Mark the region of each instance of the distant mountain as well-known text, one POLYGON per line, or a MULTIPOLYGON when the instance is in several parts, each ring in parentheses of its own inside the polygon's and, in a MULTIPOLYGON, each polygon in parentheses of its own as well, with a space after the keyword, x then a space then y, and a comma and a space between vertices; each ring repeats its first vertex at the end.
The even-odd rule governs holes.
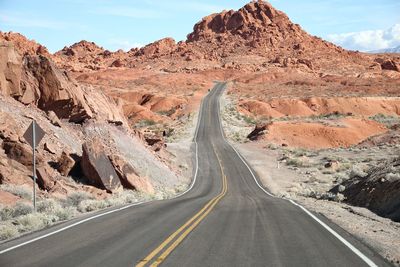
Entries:
POLYGON ((399 46, 392 48, 383 49, 377 50, 369 51, 369 53, 400 53, 400 44, 399 46))

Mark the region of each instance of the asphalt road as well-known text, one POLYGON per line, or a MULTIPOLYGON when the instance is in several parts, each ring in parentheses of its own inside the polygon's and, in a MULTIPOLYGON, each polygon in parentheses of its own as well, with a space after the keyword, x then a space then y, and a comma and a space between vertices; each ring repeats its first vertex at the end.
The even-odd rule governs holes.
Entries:
POLYGON ((223 91, 225 85, 220 83, 204 98, 196 137, 198 156, 198 170, 193 187, 189 192, 175 199, 145 203, 89 220, 73 227, 69 227, 92 214, 0 245, 0 266, 151 266, 248 266, 375 266, 390 266, 379 255, 337 226, 318 215, 309 212, 289 201, 271 196, 257 184, 256 179, 246 164, 230 145, 226 142, 220 126, 219 109, 219 98, 223 91), (3 251, 47 234, 52 235, 7 251, 3 251))

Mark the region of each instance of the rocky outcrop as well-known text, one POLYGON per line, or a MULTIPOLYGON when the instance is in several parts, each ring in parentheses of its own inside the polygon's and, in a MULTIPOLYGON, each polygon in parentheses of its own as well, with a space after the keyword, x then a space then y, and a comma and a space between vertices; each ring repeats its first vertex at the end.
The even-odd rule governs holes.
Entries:
POLYGON ((121 190, 122 186, 118 176, 105 152, 104 146, 99 139, 94 139, 83 144, 82 148, 83 152, 82 156, 81 165, 82 170, 87 179, 94 185, 99 188, 107 190, 109 192, 113 192, 121 190))
POLYGON ((153 57, 168 54, 175 50, 177 47, 175 40, 171 38, 165 38, 152 43, 147 45, 139 50, 135 55, 138 56, 153 57))
POLYGON ((62 126, 58 118, 67 119, 71 122, 81 123, 88 119, 94 118, 117 122, 122 125, 126 122, 122 110, 122 103, 118 106, 112 98, 105 95, 101 92, 85 86, 80 85, 64 71, 59 70, 49 58, 41 55, 37 56, 25 55, 22 60, 15 50, 13 45, 8 42, 2 42, 0 47, 0 89, 2 95, 10 96, 27 105, 32 104, 49 113, 49 118, 55 125, 62 126))
POLYGON ((20 83, 21 77, 21 59, 20 55, 16 52, 12 43, 3 41, 0 41, 0 93, 4 95, 8 95, 13 97, 17 97, 21 95, 20 83))
POLYGON ((154 193, 154 189, 148 178, 144 177, 140 177, 131 165, 126 162, 123 158, 117 155, 110 155, 109 158, 116 171, 121 182, 124 188, 152 194, 154 193))
POLYGON ((188 41, 191 42, 209 38, 211 35, 218 34, 236 34, 241 36, 247 38, 254 34, 260 33, 264 30, 266 31, 268 26, 272 26, 273 25, 282 28, 288 26, 286 24, 289 20, 285 14, 273 8, 271 4, 263 1, 259 1, 255 2, 252 2, 246 5, 237 11, 230 10, 208 16, 202 19, 202 21, 196 24, 192 33, 188 35, 188 41))
POLYGON ((356 175, 333 188, 331 192, 336 193, 339 191, 339 187, 341 187, 341 192, 345 197, 347 202, 353 205, 365 207, 384 217, 390 218, 395 221, 400 222, 400 158, 396 158, 396 159, 385 162, 378 166, 372 168, 368 171, 365 176, 356 175))
POLYGON ((166 147, 168 145, 166 145, 164 140, 161 136, 154 134, 144 134, 144 139, 149 146, 156 152, 157 152, 166 147))
POLYGON ((24 60, 24 66, 25 76, 27 79, 22 81, 23 92, 35 97, 28 98, 24 95, 20 100, 25 104, 35 103, 40 109, 47 111, 53 111, 60 118, 65 118, 71 120, 69 121, 79 123, 85 120, 93 117, 93 112, 87 104, 82 91, 78 84, 65 73, 60 71, 49 59, 43 56, 27 56, 24 60))
POLYGON ((51 56, 47 48, 42 45, 37 43, 36 41, 27 39, 26 37, 18 33, 10 32, 0 32, 0 40, 8 41, 13 43, 17 51, 21 56, 26 55, 43 55, 49 57, 51 56))
POLYGON ((395 71, 400 72, 400 63, 396 62, 393 60, 386 60, 381 63, 381 68, 384 70, 391 70, 395 71))
POLYGON ((267 130, 269 125, 272 125, 270 124, 258 124, 254 127, 256 128, 247 136, 248 139, 253 141, 257 140, 264 135, 266 130, 267 130))

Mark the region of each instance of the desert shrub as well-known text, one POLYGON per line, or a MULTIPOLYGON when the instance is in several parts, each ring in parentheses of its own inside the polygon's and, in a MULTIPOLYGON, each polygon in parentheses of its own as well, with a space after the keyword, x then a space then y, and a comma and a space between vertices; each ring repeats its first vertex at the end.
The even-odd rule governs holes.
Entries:
POLYGON ((327 114, 315 115, 310 116, 311 119, 314 120, 326 119, 327 120, 333 120, 341 118, 348 116, 352 116, 349 114, 343 114, 337 111, 330 113, 327 114))
POLYGON ((340 172, 345 171, 351 168, 352 165, 349 163, 343 163, 341 164, 340 164, 336 170, 336 172, 340 172))
POLYGON ((18 226, 19 232, 25 232, 37 230, 43 228, 45 225, 42 214, 38 213, 32 214, 32 213, 20 217, 15 220, 15 224, 18 226))
POLYGON ((12 207, 8 206, 2 206, 1 204, 0 209, 0 219, 3 221, 8 220, 13 218, 13 213, 14 211, 12 207))
POLYGON ((44 199, 46 200, 39 201, 37 204, 37 212, 44 213, 53 213, 55 209, 61 208, 61 205, 56 200, 52 199, 44 199))
POLYGON ((83 191, 78 191, 76 192, 71 193, 73 194, 68 195, 65 201, 65 206, 71 206, 78 207, 81 202, 85 200, 92 199, 94 198, 88 193, 83 191))
POLYGON ((68 220, 72 218, 76 215, 77 209, 74 207, 62 207, 55 209, 53 212, 54 215, 58 217, 59 221, 61 221, 68 220))
POLYGON ((385 176, 386 180, 391 181, 393 181, 400 180, 400 173, 390 173, 392 172, 388 173, 385 176))
POLYGON ((390 127, 397 123, 399 123, 398 122, 400 118, 395 116, 387 115, 379 113, 373 116, 369 117, 369 119, 376 121, 385 125, 388 127, 390 127))
POLYGON ((164 116, 168 116, 168 117, 172 115, 176 112, 176 107, 171 108, 170 110, 158 111, 157 113, 164 116))
POLYGON ((78 206, 78 211, 83 212, 83 213, 86 212, 97 211, 95 210, 103 209, 110 206, 109 203, 104 200, 97 200, 91 199, 87 199, 82 201, 81 201, 78 206))
POLYGON ((0 185, 0 188, 4 191, 8 192, 12 194, 28 200, 32 200, 32 191, 28 188, 25 186, 12 185, 8 184, 2 184, 4 185, 0 185))
POLYGON ((38 202, 37 206, 37 210, 38 212, 43 213, 49 216, 54 216, 56 221, 61 221, 70 219, 76 215, 76 213, 77 209, 73 206, 68 206, 64 207, 57 201, 53 199, 49 199, 38 202))
POLYGON ((358 177, 363 178, 367 176, 369 174, 365 172, 361 169, 361 168, 357 166, 353 166, 352 171, 351 169, 349 177, 352 178, 358 177))
POLYGON ((156 124, 157 123, 153 120, 149 119, 144 119, 140 121, 135 124, 135 126, 139 128, 148 126, 152 126, 156 124))
POLYGON ((27 215, 33 212, 33 206, 30 204, 23 202, 18 202, 13 208, 13 218, 21 216, 27 215))
POLYGON ((335 182, 339 184, 348 179, 349 178, 348 175, 347 175, 343 173, 338 173, 334 175, 335 182))
POLYGON ((0 226, 0 240, 6 240, 17 236, 18 235, 18 231, 16 227, 12 224, 3 224, 1 225, 0 226))
POLYGON ((241 119, 244 120, 247 124, 251 124, 253 125, 257 123, 255 119, 251 117, 243 115, 242 114, 241 119))
POLYGON ((128 204, 128 203, 132 203, 137 202, 140 197, 140 193, 136 192, 138 191, 124 190, 123 192, 119 193, 116 197, 122 200, 124 204, 125 203, 128 204))
POLYGON ((286 165, 291 166, 302 168, 309 167, 311 166, 310 162, 304 158, 290 158, 286 160, 286 165))
POLYGON ((294 156, 298 157, 307 156, 307 151, 304 149, 295 149, 291 150, 291 152, 294 156))
POLYGON ((271 150, 277 150, 278 148, 279 147, 275 144, 271 143, 269 144, 265 147, 271 150))

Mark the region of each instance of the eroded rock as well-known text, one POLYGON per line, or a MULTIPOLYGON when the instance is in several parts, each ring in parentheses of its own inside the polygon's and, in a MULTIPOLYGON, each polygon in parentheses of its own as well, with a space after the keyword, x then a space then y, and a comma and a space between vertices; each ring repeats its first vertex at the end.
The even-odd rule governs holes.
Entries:
POLYGON ((68 176, 75 165, 76 164, 75 160, 64 151, 63 151, 57 163, 57 169, 60 173, 60 174, 64 176, 68 176))
POLYGON ((115 155, 111 155, 109 158, 117 173, 123 187, 129 189, 135 190, 152 194, 154 193, 154 189, 148 178, 139 176, 131 165, 126 162, 122 157, 115 155))
POLYGON ((106 154, 103 145, 99 139, 96 138, 83 144, 82 148, 83 152, 82 156, 81 165, 82 170, 87 179, 94 185, 99 188, 107 190, 109 192, 119 191, 122 187, 121 183, 116 172, 115 172, 114 168, 106 154))

